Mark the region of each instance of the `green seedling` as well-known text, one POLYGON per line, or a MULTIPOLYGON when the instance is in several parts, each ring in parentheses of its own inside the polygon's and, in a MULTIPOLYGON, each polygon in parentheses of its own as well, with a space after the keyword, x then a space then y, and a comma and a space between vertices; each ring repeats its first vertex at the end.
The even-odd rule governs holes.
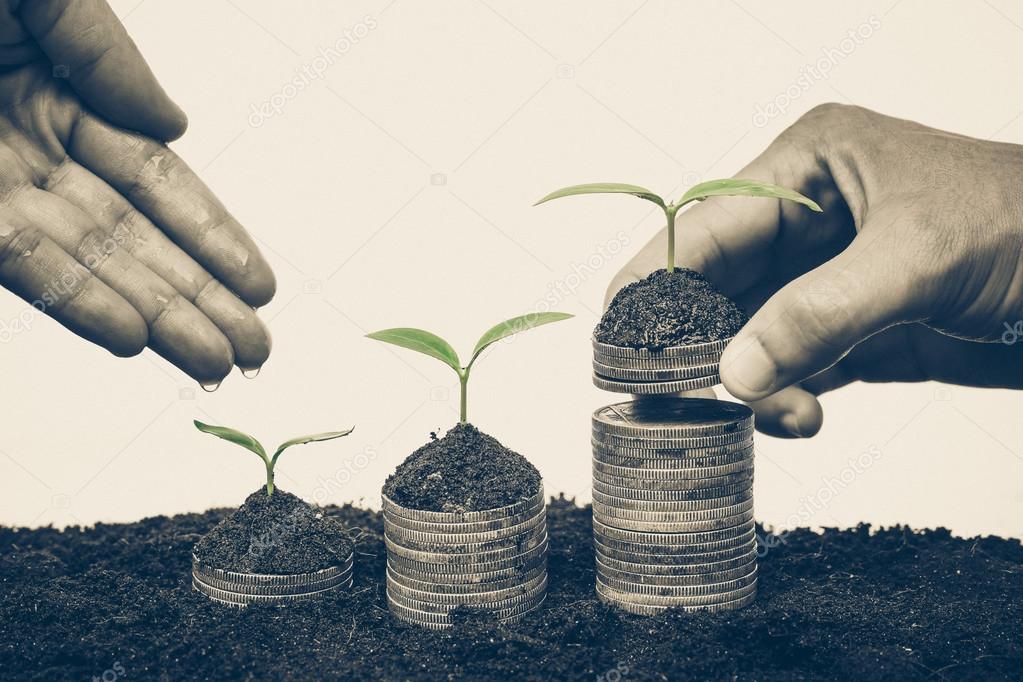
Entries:
POLYGON ((802 204, 817 212, 822 212, 821 207, 811 199, 793 190, 769 183, 743 179, 719 179, 701 183, 689 189, 678 201, 671 203, 651 191, 636 185, 617 183, 593 183, 570 186, 554 191, 533 204, 538 205, 557 198, 588 194, 630 194, 654 203, 664 211, 666 217, 668 238, 667 251, 667 272, 673 272, 675 267, 675 218, 678 211, 684 206, 695 201, 701 201, 712 196, 742 196, 784 199, 802 204))
POLYGON ((347 436, 354 431, 354 427, 343 431, 327 432, 294 438, 280 444, 272 456, 268 456, 267 452, 259 441, 244 433, 227 427, 208 425, 196 420, 192 420, 197 429, 241 446, 255 453, 263 460, 266 470, 266 488, 268 497, 272 496, 275 489, 274 484, 274 472, 277 461, 283 451, 292 446, 314 442, 325 441, 347 436))
POLYGON ((411 328, 394 328, 366 334, 370 338, 422 353, 442 361, 456 372, 460 383, 460 423, 467 423, 467 384, 472 367, 485 349, 496 342, 526 330, 573 317, 573 315, 555 312, 528 314, 499 323, 482 335, 476 345, 468 363, 463 366, 457 353, 450 344, 435 334, 421 329, 411 328))

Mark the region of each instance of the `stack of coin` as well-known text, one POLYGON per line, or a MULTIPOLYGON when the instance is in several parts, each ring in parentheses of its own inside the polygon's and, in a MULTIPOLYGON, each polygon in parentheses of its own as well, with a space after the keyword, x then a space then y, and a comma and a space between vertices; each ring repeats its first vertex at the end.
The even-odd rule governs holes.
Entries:
POLYGON ((670 347, 659 350, 639 349, 605 344, 594 340, 593 381, 598 388, 609 391, 642 395, 651 395, 675 393, 710 387, 720 383, 719 364, 721 353, 731 339, 683 346, 670 347))
POLYGON ((349 554, 344 563, 313 572, 293 574, 260 574, 229 571, 211 567, 192 555, 192 579, 193 587, 215 601, 232 606, 243 607, 253 603, 280 603, 322 596, 336 590, 349 588, 353 581, 353 555, 349 554))
POLYGON ((742 607, 756 599, 757 547, 753 515, 753 411, 741 404, 714 400, 666 397, 617 404, 596 410, 592 419, 593 471, 593 519, 598 597, 633 613, 654 614, 669 608, 718 611, 742 607))
POLYGON ((431 629, 442 629, 452 626, 451 611, 461 606, 487 613, 506 623, 515 622, 539 607, 546 597, 548 541, 544 492, 542 485, 537 494, 526 500, 495 509, 460 513, 416 510, 399 505, 385 495, 383 501, 387 553, 387 593, 390 610, 399 619, 431 629))

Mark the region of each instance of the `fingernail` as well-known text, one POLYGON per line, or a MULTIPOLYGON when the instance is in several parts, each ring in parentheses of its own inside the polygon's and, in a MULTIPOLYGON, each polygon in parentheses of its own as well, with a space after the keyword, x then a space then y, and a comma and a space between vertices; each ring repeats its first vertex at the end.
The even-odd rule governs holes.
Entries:
POLYGON ((752 339, 743 346, 731 353, 728 365, 728 371, 734 377, 734 381, 747 391, 749 395, 739 397, 759 398, 771 392, 777 379, 774 362, 757 339, 752 339))
POLYGON ((804 433, 801 429, 797 415, 794 413, 784 413, 780 419, 780 423, 787 432, 796 437, 804 437, 804 433))

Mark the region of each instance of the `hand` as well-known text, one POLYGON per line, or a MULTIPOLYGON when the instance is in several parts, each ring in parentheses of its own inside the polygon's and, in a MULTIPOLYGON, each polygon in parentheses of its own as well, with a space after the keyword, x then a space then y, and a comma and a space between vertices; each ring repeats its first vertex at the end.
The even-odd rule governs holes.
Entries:
POLYGON ((8 0, 0 3, 0 113, 0 283, 81 336, 123 357, 140 353, 147 345, 202 383, 218 382, 236 365, 247 369, 261 366, 270 352, 270 336, 251 308, 269 302, 276 288, 273 274, 250 237, 195 174, 162 142, 180 137, 187 124, 184 114, 165 94, 121 24, 103 0, 8 0))
MULTIPOLYGON (((810 436, 820 429, 823 414, 816 396, 855 381, 881 382, 935 380, 974 386, 1023 388, 1023 341, 1005 333, 1023 319, 1023 146, 967 138, 850 106, 824 105, 810 111, 737 176, 789 186, 819 201, 825 213, 811 213, 794 204, 765 199, 711 198, 678 217, 679 264, 700 271, 753 316, 721 356, 721 376, 727 391, 756 408, 758 428, 773 435, 810 436)), ((614 279, 608 295, 662 266, 665 235, 660 233, 614 279)))

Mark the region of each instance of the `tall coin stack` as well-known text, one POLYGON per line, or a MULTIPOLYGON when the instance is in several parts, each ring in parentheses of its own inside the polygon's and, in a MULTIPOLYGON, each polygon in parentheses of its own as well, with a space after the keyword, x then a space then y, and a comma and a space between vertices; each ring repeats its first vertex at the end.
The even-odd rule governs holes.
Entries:
POLYGON ((460 513, 415 510, 400 506, 385 495, 383 501, 386 546, 388 553, 386 581, 389 606, 392 613, 404 621, 432 629, 442 629, 452 626, 451 611, 460 606, 487 612, 504 623, 515 622, 541 605, 547 594, 547 558, 548 542, 544 491, 541 484, 539 492, 529 499, 496 509, 460 513))
POLYGON ((720 383, 719 364, 721 354, 730 339, 691 345, 670 347, 655 351, 616 346, 593 340, 593 383, 602 390, 639 395, 653 395, 677 393, 715 386, 720 383))
POLYGON ((593 520, 598 594, 601 599, 632 613, 651 615, 669 608, 718 611, 743 607, 756 599, 757 547, 753 514, 753 412, 743 404, 707 399, 664 397, 656 399, 644 398, 598 409, 592 416, 593 475, 593 520))
POLYGON ((193 587, 215 601, 232 606, 243 607, 253 603, 282 603, 321 596, 335 590, 349 589, 353 581, 353 556, 351 552, 341 564, 313 572, 293 574, 263 574, 229 571, 210 566, 192 554, 192 573, 193 587))

